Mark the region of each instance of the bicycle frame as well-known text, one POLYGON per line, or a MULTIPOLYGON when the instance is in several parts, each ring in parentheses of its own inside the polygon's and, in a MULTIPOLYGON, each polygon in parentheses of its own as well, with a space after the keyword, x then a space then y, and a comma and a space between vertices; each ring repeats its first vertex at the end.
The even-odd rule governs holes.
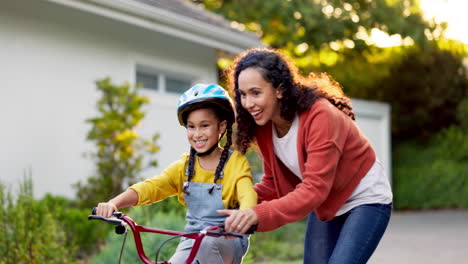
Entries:
POLYGON ((171 264, 167 261, 159 261, 155 262, 148 258, 144 251, 141 238, 140 233, 144 232, 149 233, 155 233, 176 236, 186 237, 195 240, 194 244, 188 257, 185 263, 187 264, 191 264, 194 260, 202 242, 205 236, 213 236, 217 237, 222 236, 242 236, 241 234, 235 233, 230 233, 221 231, 219 226, 210 226, 203 230, 197 233, 191 233, 169 230, 148 227, 136 224, 134 220, 121 212, 114 212, 112 218, 106 218, 94 215, 94 209, 93 214, 88 216, 88 220, 101 220, 117 226, 116 231, 117 233, 122 234, 118 228, 121 227, 129 226, 133 233, 135 243, 138 255, 142 262, 146 264, 171 264))

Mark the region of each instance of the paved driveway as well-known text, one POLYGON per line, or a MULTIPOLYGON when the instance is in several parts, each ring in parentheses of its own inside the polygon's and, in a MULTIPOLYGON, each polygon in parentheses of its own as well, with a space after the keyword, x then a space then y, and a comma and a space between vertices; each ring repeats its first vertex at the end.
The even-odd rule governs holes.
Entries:
POLYGON ((435 264, 458 263, 468 263, 468 210, 442 210, 438 211, 412 212, 398 212, 393 214, 388 228, 379 246, 369 262, 369 264, 435 264))

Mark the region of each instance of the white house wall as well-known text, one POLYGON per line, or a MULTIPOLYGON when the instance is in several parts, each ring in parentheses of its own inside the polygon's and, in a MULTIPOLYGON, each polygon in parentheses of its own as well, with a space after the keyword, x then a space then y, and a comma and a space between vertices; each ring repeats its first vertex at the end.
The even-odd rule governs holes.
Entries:
MULTIPOLYGON (((24 174, 25 169, 31 169, 36 197, 40 197, 47 192, 73 197, 75 192, 70 185, 87 177, 93 172, 93 164, 90 160, 83 158, 82 154, 93 150, 93 145, 84 140, 90 127, 85 120, 96 115, 95 104, 99 96, 93 81, 109 76, 117 85, 125 81, 135 82, 135 64, 140 63, 182 73, 193 78, 194 82, 215 82, 217 78, 215 50, 111 20, 99 17, 76 10, 42 1, 9 0, 1 2, 0 15, 0 74, 1 78, 0 115, 2 122, 0 133, 0 181, 9 184, 14 190, 24 174)), ((160 140, 161 150, 156 156, 162 169, 187 149, 183 129, 178 125, 175 115, 178 96, 172 96, 150 93, 153 102, 143 125, 139 130, 146 135, 156 131, 161 134, 160 140)))
POLYGON ((388 104, 355 99, 353 97, 352 101, 353 109, 356 115, 356 122, 365 136, 367 137, 372 144, 376 152, 378 158, 383 164, 386 174, 391 182, 391 148, 390 111, 390 107, 388 104))

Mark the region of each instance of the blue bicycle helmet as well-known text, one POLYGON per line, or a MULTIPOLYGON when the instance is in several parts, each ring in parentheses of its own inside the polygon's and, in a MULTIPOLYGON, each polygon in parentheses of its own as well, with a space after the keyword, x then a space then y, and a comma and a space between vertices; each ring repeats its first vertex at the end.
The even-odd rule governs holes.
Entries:
POLYGON ((233 102, 228 93, 225 89, 220 86, 216 84, 196 84, 188 90, 182 94, 179 100, 178 107, 178 118, 179 122, 182 126, 186 126, 187 117, 188 113, 194 108, 204 104, 211 105, 222 111, 223 116, 225 116, 228 123, 233 123, 235 118, 234 113, 234 107, 233 102))

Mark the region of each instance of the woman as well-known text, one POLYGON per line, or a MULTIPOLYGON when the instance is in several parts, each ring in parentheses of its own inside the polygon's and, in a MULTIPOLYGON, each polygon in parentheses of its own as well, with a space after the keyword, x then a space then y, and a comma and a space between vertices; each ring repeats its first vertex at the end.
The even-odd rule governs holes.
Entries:
POLYGON ((237 211, 220 210, 219 213, 230 215, 225 222, 227 231, 244 232, 253 225, 257 225, 257 231, 262 232, 270 231, 308 216, 307 228, 304 246, 304 263, 366 263, 376 248, 388 224, 391 212, 392 193, 388 180, 372 146, 355 124, 350 100, 343 93, 340 86, 326 74, 312 74, 304 79, 287 57, 274 50, 264 49, 251 49, 240 55, 231 68, 229 75, 231 86, 235 94, 238 128, 237 146, 242 153, 246 152, 251 143, 256 142, 263 157, 264 175, 260 183, 255 185, 259 204, 249 209, 237 211))

